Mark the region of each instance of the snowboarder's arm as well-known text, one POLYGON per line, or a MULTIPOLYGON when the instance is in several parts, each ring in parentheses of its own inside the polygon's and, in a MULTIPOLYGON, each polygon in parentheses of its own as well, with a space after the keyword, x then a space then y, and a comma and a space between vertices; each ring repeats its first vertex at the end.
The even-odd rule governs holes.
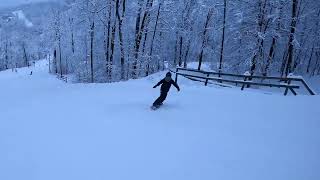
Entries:
POLYGON ((153 88, 155 88, 163 83, 163 79, 157 83, 153 88))
POLYGON ((178 85, 175 81, 172 80, 172 84, 176 87, 179 92, 180 90, 180 89, 178 85))

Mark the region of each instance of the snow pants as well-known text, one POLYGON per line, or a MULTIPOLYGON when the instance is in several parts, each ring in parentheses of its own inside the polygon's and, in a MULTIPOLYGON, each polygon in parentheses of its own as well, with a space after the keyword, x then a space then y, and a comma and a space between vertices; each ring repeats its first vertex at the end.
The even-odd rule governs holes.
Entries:
POLYGON ((161 92, 160 96, 157 98, 153 104, 153 106, 157 106, 162 104, 165 99, 166 99, 167 95, 168 92, 161 92))

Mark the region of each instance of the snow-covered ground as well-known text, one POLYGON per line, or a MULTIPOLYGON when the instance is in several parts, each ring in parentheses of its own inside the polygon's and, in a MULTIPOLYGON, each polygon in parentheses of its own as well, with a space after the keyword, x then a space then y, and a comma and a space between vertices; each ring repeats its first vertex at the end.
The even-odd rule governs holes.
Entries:
POLYGON ((160 73, 143 79, 111 84, 67 84, 48 74, 46 62, 42 61, 31 68, 18 69, 18 73, 8 71, 0 72, 0 180, 165 180, 320 180, 320 152, 320 96, 283 96, 279 94, 266 94, 259 91, 247 90, 242 92, 238 89, 217 87, 206 87, 180 78, 181 91, 177 92, 173 87, 164 106, 157 111, 151 111, 149 107, 159 93, 159 89, 152 89, 153 85, 159 80, 164 73, 160 73), (32 69, 34 75, 29 75, 32 69))
POLYGON ((313 85, 312 87, 314 90, 315 91, 319 94, 320 94, 320 76, 315 76, 313 77, 305 77, 305 78, 309 83, 313 85))

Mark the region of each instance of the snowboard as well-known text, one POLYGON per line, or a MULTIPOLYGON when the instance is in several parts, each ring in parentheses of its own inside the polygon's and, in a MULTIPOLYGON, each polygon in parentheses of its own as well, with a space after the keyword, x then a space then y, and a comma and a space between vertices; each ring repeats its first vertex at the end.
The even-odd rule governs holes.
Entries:
POLYGON ((160 108, 163 104, 159 105, 156 106, 152 105, 151 108, 152 110, 156 110, 160 108))

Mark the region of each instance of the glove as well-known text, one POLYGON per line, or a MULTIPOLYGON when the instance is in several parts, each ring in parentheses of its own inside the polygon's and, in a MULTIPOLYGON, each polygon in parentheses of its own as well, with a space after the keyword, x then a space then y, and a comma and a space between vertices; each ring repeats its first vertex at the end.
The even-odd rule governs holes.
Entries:
POLYGON ((180 90, 180 88, 178 88, 178 93, 180 90))
POLYGON ((158 87, 156 86, 152 87, 154 88, 158 87))

